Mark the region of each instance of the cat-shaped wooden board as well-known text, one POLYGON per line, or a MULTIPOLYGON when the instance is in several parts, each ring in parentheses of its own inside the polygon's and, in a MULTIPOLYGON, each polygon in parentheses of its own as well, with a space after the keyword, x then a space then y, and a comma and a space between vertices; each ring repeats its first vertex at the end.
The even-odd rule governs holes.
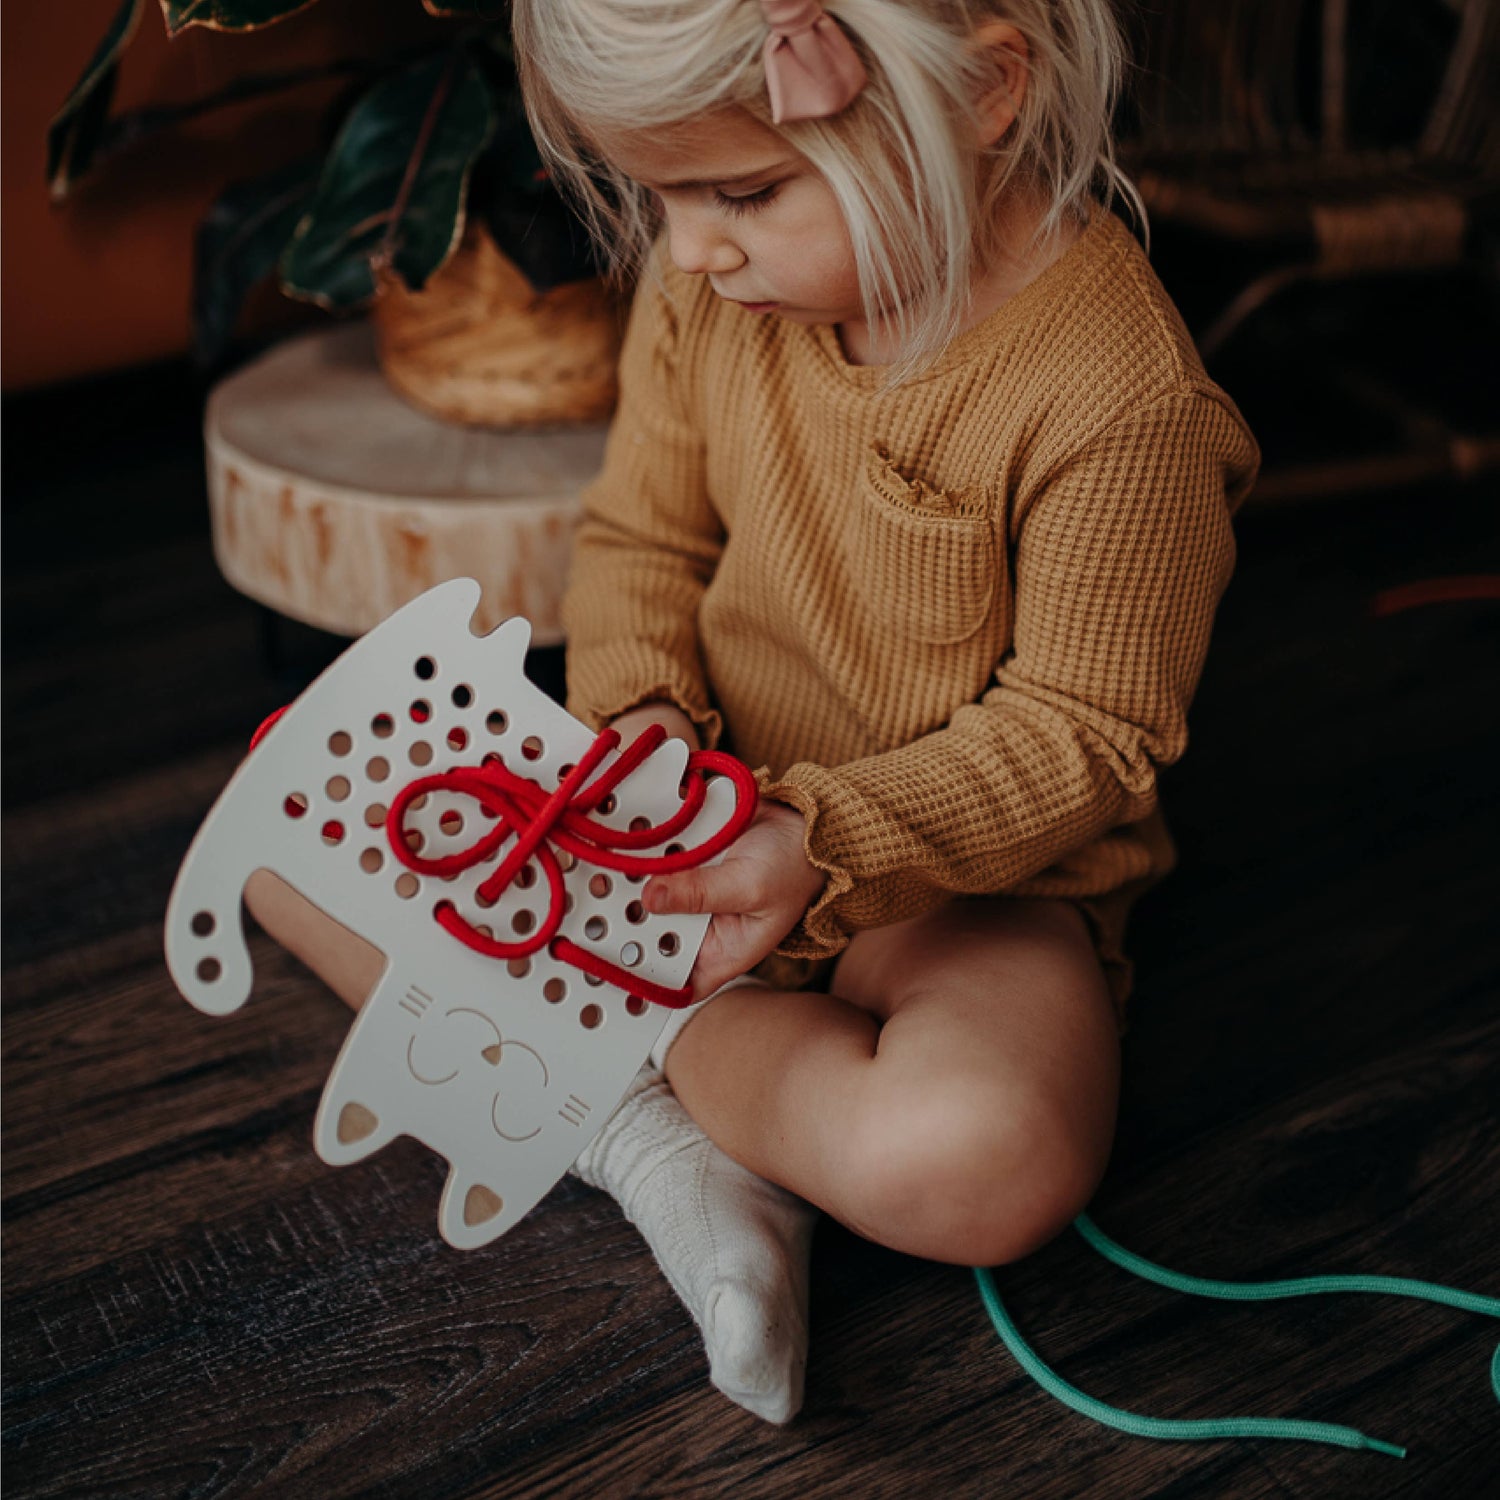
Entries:
MULTIPOLYGON (((385 954, 388 966, 354 1023, 327 1082, 314 1125, 315 1150, 332 1165, 356 1162, 400 1134, 415 1136, 451 1165, 439 1208, 439 1232, 454 1247, 471 1249, 507 1232, 559 1181, 617 1105, 665 1023, 668 1010, 551 954, 547 945, 525 958, 500 959, 468 948, 434 918, 444 902, 482 935, 522 944, 555 918, 548 881, 562 871, 561 936, 648 986, 684 987, 710 917, 646 914, 639 899, 645 876, 605 870, 555 850, 551 872, 533 855, 491 905, 479 889, 517 842, 510 832, 483 863, 451 876, 418 875, 395 857, 386 818, 402 787, 446 767, 476 767, 489 754, 548 794, 600 747, 593 733, 529 682, 522 671, 531 626, 518 617, 477 638, 469 626, 481 592, 475 580, 459 578, 426 592, 352 645, 287 709, 232 777, 188 850, 171 896, 166 921, 166 959, 179 990, 201 1011, 222 1016, 245 1003, 253 977, 240 909, 247 876, 265 867, 385 954)), ((688 746, 673 739, 658 746, 588 817, 614 830, 660 826, 684 810, 688 746)), ((498 825, 472 798, 442 789, 413 799, 401 825, 408 845, 432 860, 473 846, 498 825)), ((692 822, 642 855, 697 848, 747 815, 730 776, 713 776, 692 822)))

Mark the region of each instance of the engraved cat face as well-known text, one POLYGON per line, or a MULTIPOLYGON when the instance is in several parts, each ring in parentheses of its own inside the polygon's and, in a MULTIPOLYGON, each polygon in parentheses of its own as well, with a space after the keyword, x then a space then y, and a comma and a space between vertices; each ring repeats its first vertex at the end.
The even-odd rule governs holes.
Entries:
POLYGON ((471 1128, 480 1129, 479 1106, 488 1125, 501 1140, 520 1143, 540 1134, 539 1120, 551 1074, 539 1050, 516 1038, 505 1039, 496 1023, 480 1009, 463 1005, 439 1006, 429 1001, 406 1046, 407 1069, 414 1080, 425 1087, 447 1089, 455 1097, 452 1107, 469 1119, 471 1128))

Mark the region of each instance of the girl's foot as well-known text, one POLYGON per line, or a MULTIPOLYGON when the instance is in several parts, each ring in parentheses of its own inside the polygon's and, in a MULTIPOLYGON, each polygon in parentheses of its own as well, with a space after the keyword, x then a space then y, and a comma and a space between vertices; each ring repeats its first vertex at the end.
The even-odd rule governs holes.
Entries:
POLYGON ((622 1102, 571 1170, 574 1176, 609 1193, 646 1240, 665 1275, 703 1334, 712 1383, 733 1401, 772 1423, 786 1423, 801 1408, 804 1387, 810 1247, 818 1210, 803 1199, 740 1166, 705 1135, 676 1098, 663 1074, 649 1063, 641 1069, 622 1102))

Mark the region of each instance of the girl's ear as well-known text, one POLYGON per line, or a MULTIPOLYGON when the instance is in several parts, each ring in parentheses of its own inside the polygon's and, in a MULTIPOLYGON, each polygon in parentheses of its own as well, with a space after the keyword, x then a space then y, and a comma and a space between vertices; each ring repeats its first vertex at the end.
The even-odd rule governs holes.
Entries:
POLYGON ((1029 49, 1024 36, 1013 24, 1001 21, 989 21, 975 29, 970 46, 987 52, 1000 73, 1000 83, 977 102, 980 122, 979 141, 981 145, 994 145, 1014 123, 1026 90, 1029 74, 1029 49))

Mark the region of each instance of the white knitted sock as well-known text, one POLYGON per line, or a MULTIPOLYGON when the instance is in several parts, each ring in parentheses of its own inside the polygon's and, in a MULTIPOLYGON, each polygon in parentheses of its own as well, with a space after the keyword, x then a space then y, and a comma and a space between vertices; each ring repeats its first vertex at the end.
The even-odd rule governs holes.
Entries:
POLYGON ((801 1408, 804 1385, 810 1247, 818 1210, 808 1202, 737 1164, 707 1137, 677 1099, 664 1075, 649 1063, 641 1068, 624 1100, 571 1169, 573 1176, 612 1195, 645 1239, 668 1280, 702 1332, 713 1384, 732 1400, 771 1423, 786 1423, 801 1408))

